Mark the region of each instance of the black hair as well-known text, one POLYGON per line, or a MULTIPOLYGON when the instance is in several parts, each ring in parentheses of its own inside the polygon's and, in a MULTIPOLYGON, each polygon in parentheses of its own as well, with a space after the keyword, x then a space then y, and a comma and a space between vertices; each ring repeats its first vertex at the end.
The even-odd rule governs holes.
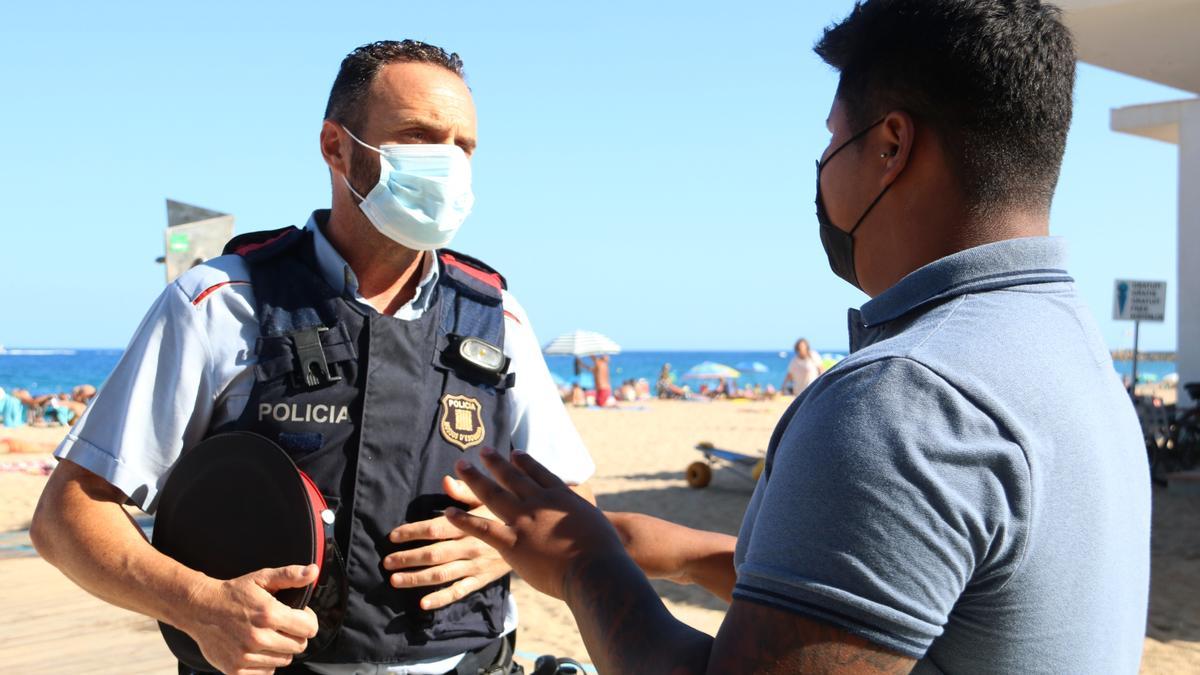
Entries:
POLYGON ((382 67, 395 63, 427 63, 442 67, 460 77, 464 77, 462 60, 457 53, 449 53, 440 47, 415 40, 379 41, 358 47, 344 58, 330 92, 325 112, 325 119, 338 122, 355 133, 359 132, 364 121, 365 105, 371 84, 382 67))
POLYGON ((933 131, 957 167, 965 199, 976 212, 1015 206, 1034 206, 1048 210, 1059 173, 1072 113, 1075 60, 1073 41, 1057 7, 1037 0, 867 0, 858 2, 845 20, 828 28, 813 50, 841 74, 837 94, 854 128, 863 128, 894 110, 903 110, 933 131))

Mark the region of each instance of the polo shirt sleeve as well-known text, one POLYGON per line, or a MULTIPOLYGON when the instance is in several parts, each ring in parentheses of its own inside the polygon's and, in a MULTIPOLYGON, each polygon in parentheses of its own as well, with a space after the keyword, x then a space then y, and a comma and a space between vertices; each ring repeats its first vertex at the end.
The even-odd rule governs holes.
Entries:
POLYGON ((815 383, 783 431, 765 469, 753 521, 743 528, 745 554, 738 568, 734 597, 778 608, 835 625, 902 654, 919 659, 942 630, 959 599, 1004 585, 1020 561, 1028 516, 1028 469, 1022 451, 990 418, 939 375, 906 358, 893 358, 858 366, 836 367, 815 383))
POLYGON ((505 313, 505 354, 511 358, 510 368, 516 375, 515 385, 511 388, 513 418, 511 435, 513 446, 528 453, 567 483, 579 484, 591 477, 595 468, 592 458, 567 413, 540 349, 540 345, 523 309, 512 295, 505 291, 503 298, 505 313))
POLYGON ((73 461, 121 490, 138 507, 152 514, 160 486, 184 447, 191 447, 204 437, 212 411, 215 391, 207 336, 197 326, 197 315, 192 302, 177 282, 168 285, 143 319, 121 359, 88 408, 54 453, 57 458, 73 461))

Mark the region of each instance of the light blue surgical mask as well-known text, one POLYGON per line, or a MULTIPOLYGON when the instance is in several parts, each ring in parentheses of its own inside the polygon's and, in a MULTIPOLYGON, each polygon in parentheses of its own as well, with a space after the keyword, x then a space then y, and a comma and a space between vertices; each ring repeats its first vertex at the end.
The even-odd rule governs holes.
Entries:
POLYGON ((359 207, 371 223, 385 236, 410 249, 423 251, 446 247, 471 211, 474 201, 471 185, 471 166, 466 154, 457 145, 441 144, 394 144, 375 147, 367 144, 343 127, 351 138, 364 147, 380 154, 381 171, 378 183, 364 196, 360 195, 343 175, 347 187, 360 200, 359 207))

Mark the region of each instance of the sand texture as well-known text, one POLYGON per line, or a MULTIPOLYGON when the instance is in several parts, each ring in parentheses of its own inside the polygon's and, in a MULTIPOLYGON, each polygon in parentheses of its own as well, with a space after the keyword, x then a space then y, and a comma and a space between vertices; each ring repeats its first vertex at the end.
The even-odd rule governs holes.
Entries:
MULTIPOLYGON (((758 403, 720 402, 715 403, 649 402, 633 410, 571 410, 571 415, 597 461, 597 474, 591 482, 603 508, 644 512, 692 526, 736 533, 751 490, 750 480, 728 469, 717 469, 710 487, 698 491, 685 486, 684 468, 700 457, 692 446, 706 440, 728 449, 751 453, 764 451, 771 432, 789 400, 758 403)), ((0 673, 174 673, 174 662, 163 645, 153 621, 110 606, 83 592, 42 560, 29 554, 24 533, 45 477, 15 470, 0 470, 0 568, 0 673)), ((1142 673, 1200 673, 1200 496, 1176 494, 1155 488, 1152 592, 1142 673)), ((513 585, 521 610, 520 656, 552 653, 587 659, 574 622, 564 604, 540 595, 517 579, 513 585)), ((726 606, 699 589, 658 581, 656 587, 675 616, 711 634, 717 630, 726 606)), ((61 430, 17 430, 23 439, 52 443, 63 435, 61 430)), ((44 460, 45 455, 0 455, 0 463, 44 460)), ((0 428, 0 440, 14 431, 0 428)))

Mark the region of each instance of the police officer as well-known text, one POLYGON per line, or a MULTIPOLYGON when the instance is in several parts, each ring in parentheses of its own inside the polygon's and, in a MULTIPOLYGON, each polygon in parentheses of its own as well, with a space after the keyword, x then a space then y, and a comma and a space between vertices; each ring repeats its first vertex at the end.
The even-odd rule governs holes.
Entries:
POLYGON ((470 159, 476 144, 475 110, 458 55, 408 39, 363 45, 344 58, 329 98, 319 146, 332 177, 332 209, 314 212, 304 228, 240 236, 218 257, 185 273, 159 296, 94 404, 55 453, 63 462, 50 478, 30 532, 41 555, 92 594, 179 628, 195 639, 209 663, 224 672, 411 673, 508 673, 516 618, 508 590, 508 567, 492 549, 448 524, 440 510, 471 495, 447 476, 458 458, 475 461, 483 448, 522 448, 576 487, 589 477, 594 466, 557 396, 529 323, 499 273, 475 259, 445 249, 472 207, 470 159), (301 664, 292 661, 318 632, 312 610, 294 610, 274 600, 271 591, 311 584, 317 570, 301 566, 265 569, 229 581, 210 578, 160 554, 146 543, 120 506, 127 502, 153 514, 159 491, 178 456, 209 436, 225 430, 249 430, 277 442, 316 483, 336 515, 335 533, 348 578, 347 613, 330 645, 301 664))

